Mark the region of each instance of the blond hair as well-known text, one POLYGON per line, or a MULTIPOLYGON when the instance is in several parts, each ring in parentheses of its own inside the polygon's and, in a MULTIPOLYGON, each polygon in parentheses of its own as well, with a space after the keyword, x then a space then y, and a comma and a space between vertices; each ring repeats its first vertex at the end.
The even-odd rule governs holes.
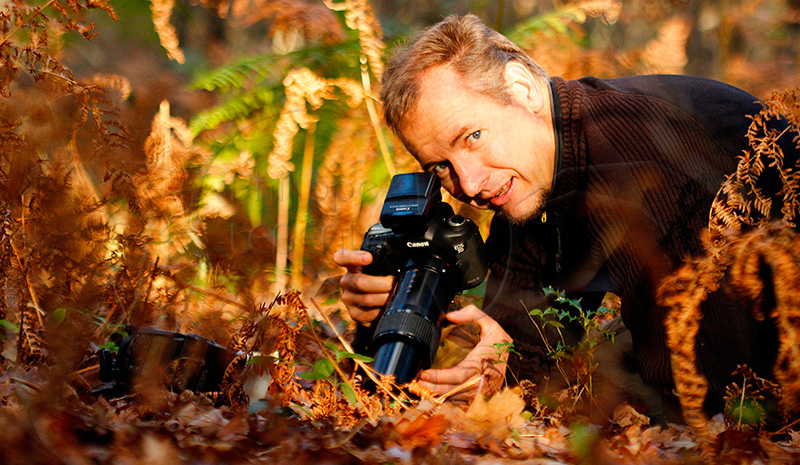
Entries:
POLYGON ((383 103, 384 117, 388 126, 402 138, 401 131, 406 115, 413 110, 419 97, 419 79, 424 72, 436 66, 448 65, 474 85, 474 91, 510 104, 510 98, 506 91, 503 71, 509 61, 516 61, 526 66, 536 78, 547 80, 547 73, 520 48, 501 34, 488 27, 475 15, 448 17, 425 31, 413 41, 397 50, 389 61, 383 77, 380 96, 383 103))

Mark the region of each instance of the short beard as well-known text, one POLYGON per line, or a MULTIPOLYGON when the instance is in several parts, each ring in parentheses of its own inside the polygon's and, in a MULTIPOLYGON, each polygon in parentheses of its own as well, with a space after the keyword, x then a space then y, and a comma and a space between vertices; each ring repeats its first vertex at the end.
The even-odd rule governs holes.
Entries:
POLYGON ((512 217, 504 211, 500 211, 498 214, 500 218, 515 226, 523 226, 532 220, 536 218, 540 217, 545 208, 539 207, 537 210, 522 217, 512 217))
POLYGON ((535 210, 521 217, 511 217, 507 212, 500 210, 497 214, 500 218, 515 226, 523 226, 532 220, 540 217, 545 209, 544 199, 549 198, 550 193, 549 190, 542 195, 542 202, 537 206, 535 210))

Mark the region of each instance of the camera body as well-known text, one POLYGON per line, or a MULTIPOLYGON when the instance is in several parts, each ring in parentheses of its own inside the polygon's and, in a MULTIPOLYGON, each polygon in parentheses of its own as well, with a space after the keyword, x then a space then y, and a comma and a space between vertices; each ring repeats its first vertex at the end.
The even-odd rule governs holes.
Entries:
POLYGON ((487 273, 483 239, 477 226, 470 219, 455 214, 451 206, 442 201, 441 188, 438 177, 431 173, 404 173, 393 177, 383 205, 379 223, 373 225, 364 236, 361 249, 371 252, 374 261, 363 269, 364 273, 372 275, 395 275, 397 281, 386 305, 373 324, 374 330, 369 349, 374 352, 373 368, 381 374, 394 376, 396 382, 401 384, 410 381, 420 369, 429 368, 435 358, 445 312, 457 294, 464 290, 478 286, 483 282, 487 273))
POLYGON ((185 334, 148 327, 140 327, 129 325, 124 329, 127 334, 119 345, 116 355, 106 349, 100 350, 100 381, 109 385, 97 391, 96 394, 119 395, 126 393, 138 382, 158 383, 163 382, 166 387, 174 391, 191 390, 195 392, 211 392, 218 391, 226 368, 235 356, 233 352, 210 339, 193 334, 185 334))

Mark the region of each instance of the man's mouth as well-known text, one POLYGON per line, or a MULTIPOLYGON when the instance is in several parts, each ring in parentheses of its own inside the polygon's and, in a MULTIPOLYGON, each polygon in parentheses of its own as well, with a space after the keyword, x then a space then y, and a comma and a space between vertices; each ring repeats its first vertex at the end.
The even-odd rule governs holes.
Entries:
POLYGON ((491 203, 496 206, 501 206, 508 201, 513 185, 513 178, 500 188, 500 189, 491 199, 491 203))

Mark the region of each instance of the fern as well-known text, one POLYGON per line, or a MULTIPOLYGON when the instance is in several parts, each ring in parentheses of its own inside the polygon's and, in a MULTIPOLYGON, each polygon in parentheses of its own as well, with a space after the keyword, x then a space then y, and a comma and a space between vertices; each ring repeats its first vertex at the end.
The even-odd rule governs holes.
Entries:
POLYGON ((358 42, 353 39, 348 41, 332 45, 325 45, 307 48, 284 54, 269 54, 247 57, 236 62, 198 75, 190 85, 190 89, 200 89, 225 93, 245 89, 248 84, 257 85, 267 80, 279 81, 286 75, 286 69, 304 66, 308 67, 325 69, 328 74, 354 74, 357 69, 354 65, 346 63, 353 61, 351 55, 356 56, 358 42), (285 66, 275 66, 279 60, 286 61, 285 66))
POLYGON ((540 32, 549 35, 569 35, 569 27, 571 23, 583 24, 589 16, 604 16, 608 22, 613 22, 619 14, 620 5, 613 1, 589 1, 556 9, 534 17, 517 25, 513 30, 506 34, 509 39, 524 49, 531 48, 531 38, 540 32))
POLYGON ((274 63, 275 55, 263 55, 261 56, 249 57, 238 62, 214 70, 200 75, 191 83, 190 88, 195 89, 203 89, 209 91, 229 92, 233 90, 238 90, 243 89, 248 82, 258 82, 262 81, 272 74, 277 81, 281 78, 275 72, 274 63))
POLYGON ((259 89, 235 97, 215 107, 200 113, 194 117, 190 124, 190 129, 195 136, 206 130, 212 130, 227 122, 246 119, 259 112, 263 117, 267 111, 274 114, 267 116, 277 117, 277 101, 276 94, 280 92, 277 86, 259 89))

